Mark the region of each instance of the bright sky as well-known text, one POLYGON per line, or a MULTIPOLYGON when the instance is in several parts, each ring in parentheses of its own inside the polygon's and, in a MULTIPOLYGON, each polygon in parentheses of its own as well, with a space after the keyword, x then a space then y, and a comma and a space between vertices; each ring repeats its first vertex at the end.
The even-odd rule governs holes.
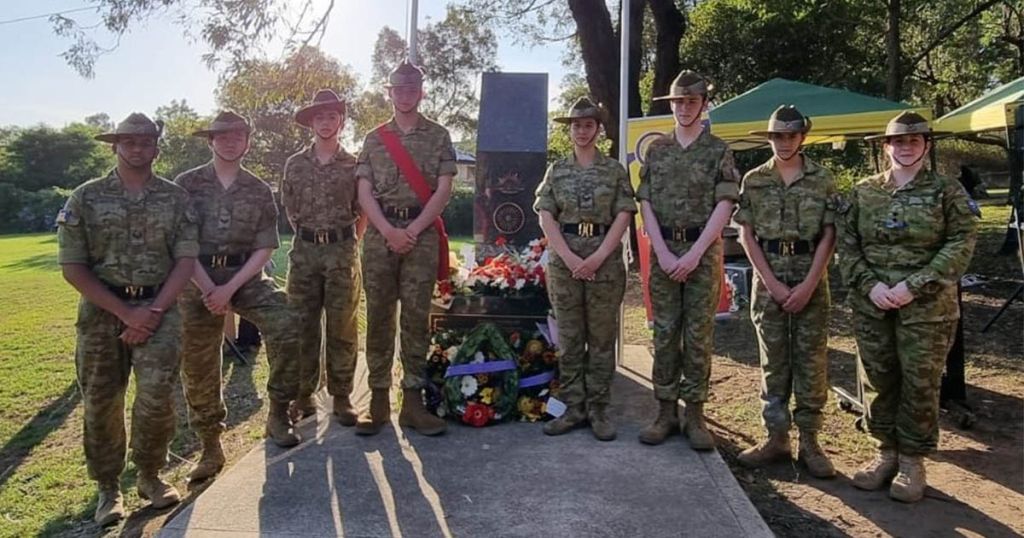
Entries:
MULTIPOLYGON (((135 110, 150 114, 158 107, 183 98, 200 113, 211 113, 216 107, 214 96, 217 74, 206 68, 201 59, 204 44, 189 42, 182 28, 174 25, 170 16, 148 20, 123 38, 115 51, 101 57, 95 66, 95 79, 83 79, 59 56, 70 42, 53 34, 51 25, 46 18, 0 25, 0 73, 4 73, 4 83, 0 85, 0 125, 32 125, 42 123, 61 126, 99 112, 106 112, 116 122, 135 110)), ((406 0, 337 0, 321 49, 356 70, 363 82, 369 79, 371 54, 377 34, 382 27, 390 26, 405 35, 407 11, 406 0)), ((504 72, 547 72, 549 76, 549 97, 557 95, 565 70, 561 65, 562 45, 530 48, 518 47, 502 36, 498 50, 498 64, 504 72)), ((90 0, 0 0, 0 22, 88 6, 90 0)), ((440 0, 422 0, 419 7, 420 25, 443 18, 446 4, 440 0)), ((84 25, 95 23, 100 17, 88 11, 68 14, 84 25)), ((113 45, 113 37, 101 36, 100 45, 113 45)))

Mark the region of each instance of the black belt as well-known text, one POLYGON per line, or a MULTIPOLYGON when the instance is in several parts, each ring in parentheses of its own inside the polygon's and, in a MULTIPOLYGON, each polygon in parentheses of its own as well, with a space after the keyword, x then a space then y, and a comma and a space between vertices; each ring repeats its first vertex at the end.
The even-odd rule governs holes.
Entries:
POLYGON ((303 241, 319 244, 329 244, 344 240, 350 239, 355 237, 355 226, 348 226, 339 231, 334 229, 324 230, 325 229, 316 230, 300 227, 299 231, 299 235, 303 241))
POLYGON ((762 249, 765 253, 778 254, 784 256, 801 255, 810 253, 814 251, 815 243, 808 240, 787 241, 781 240, 759 240, 758 242, 762 249))
POLYGON ((585 222, 580 223, 562 224, 561 228, 562 234, 569 234, 587 238, 605 235, 610 229, 610 225, 597 224, 585 222))
POLYGON ((389 206, 385 206, 383 209, 384 215, 389 218, 395 218, 401 220, 411 220, 417 218, 421 212, 421 208, 417 207, 398 208, 389 206))
POLYGON ((688 228, 672 227, 659 227, 664 241, 665 240, 688 242, 692 242, 697 240, 700 236, 703 230, 703 227, 692 227, 688 228))
POLYGON ((114 295, 123 300, 146 300, 155 298, 159 290, 160 286, 134 286, 132 285, 122 286, 104 283, 106 286, 114 295))
POLYGON ((200 255, 198 258, 201 264, 205 267, 213 268, 236 267, 243 265, 250 255, 247 254, 237 254, 233 255, 200 255))

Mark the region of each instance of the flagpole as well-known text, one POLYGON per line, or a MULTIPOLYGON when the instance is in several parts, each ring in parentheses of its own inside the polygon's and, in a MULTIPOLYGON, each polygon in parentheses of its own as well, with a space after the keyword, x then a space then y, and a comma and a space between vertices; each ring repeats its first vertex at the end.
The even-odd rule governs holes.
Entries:
MULTIPOLYGON (((620 163, 629 170, 627 140, 629 111, 628 110, 629 63, 630 21, 630 0, 621 0, 620 27, 620 74, 619 89, 618 156, 620 163)), ((619 319, 618 342, 616 357, 616 364, 621 366, 624 356, 624 332, 625 312, 624 303, 619 304, 619 319)), ((631 253, 629 232, 623 235, 623 262, 628 270, 628 263, 631 253)))
POLYGON ((408 7, 407 37, 408 49, 408 58, 410 62, 415 65, 419 65, 418 58, 418 34, 417 30, 418 24, 418 0, 409 0, 408 7))

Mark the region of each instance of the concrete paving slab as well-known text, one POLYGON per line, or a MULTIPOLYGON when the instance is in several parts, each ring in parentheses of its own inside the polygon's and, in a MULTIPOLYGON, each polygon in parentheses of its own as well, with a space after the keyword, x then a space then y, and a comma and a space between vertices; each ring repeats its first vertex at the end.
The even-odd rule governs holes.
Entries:
MULTIPOLYGON (((615 380, 611 415, 618 423, 619 439, 600 443, 584 428, 559 437, 543 436, 540 424, 512 423, 477 429, 451 422, 447 434, 430 439, 391 425, 376 437, 360 437, 330 419, 323 411, 300 424, 306 441, 288 451, 261 443, 168 523, 159 535, 165 538, 243 536, 289 537, 293 536, 406 537, 434 536, 483 537, 526 536, 640 536, 763 537, 772 535, 717 453, 695 453, 678 435, 659 447, 644 446, 635 440, 640 428, 653 417, 655 406, 649 382, 650 356, 643 347, 629 346, 615 380)), ((356 399, 365 403, 366 393, 356 399)))

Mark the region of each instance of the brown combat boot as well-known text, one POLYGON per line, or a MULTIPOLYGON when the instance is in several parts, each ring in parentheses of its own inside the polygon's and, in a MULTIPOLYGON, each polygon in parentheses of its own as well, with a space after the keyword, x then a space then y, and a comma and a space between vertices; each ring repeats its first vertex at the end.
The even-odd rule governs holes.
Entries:
POLYGON ((703 451, 709 451, 715 449, 715 443, 714 438, 707 428, 705 422, 703 410, 703 402, 688 403, 685 408, 685 423, 683 427, 683 433, 689 440, 690 445, 694 450, 703 451))
POLYGON ((351 403, 348 395, 335 395, 333 398, 333 413, 339 423, 344 426, 349 427, 355 426, 357 422, 357 415, 355 410, 351 403))
POLYGON ((769 432, 769 437, 764 441, 741 452, 737 458, 740 463, 747 467, 759 467, 776 461, 789 460, 792 458, 790 439, 788 431, 782 431, 778 432, 769 432))
POLYGON ((160 509, 171 506, 180 502, 180 494, 174 487, 160 479, 157 473, 140 471, 137 481, 137 489, 139 497, 145 500, 149 500, 153 508, 160 509))
POLYGON ((390 421, 390 408, 389 389, 372 389, 371 394, 371 400, 368 409, 359 416, 355 428, 355 433, 359 435, 374 435, 380 432, 381 428, 390 421))
POLYGON ((889 494, 892 499, 907 503, 913 503, 922 499, 927 485, 925 468, 922 455, 905 455, 901 454, 898 458, 899 471, 891 485, 889 494))
POLYGON ((569 407, 563 415, 544 424, 542 429, 544 434, 551 436, 555 436, 564 434, 581 425, 585 424, 587 420, 587 414, 583 405, 569 407))
POLYGON ((288 414, 288 403, 279 401, 271 400, 266 427, 266 435, 276 444, 281 447, 291 447, 301 443, 301 437, 294 429, 288 414))
POLYGON ((301 396, 292 402, 289 408, 289 415, 292 421, 297 422, 308 417, 315 415, 317 410, 317 406, 314 398, 311 394, 306 396, 301 396))
POLYGON ((860 489, 867 490, 876 490, 881 488, 891 481, 896 475, 898 470, 897 451, 893 448, 888 448, 884 447, 879 449, 878 453, 874 459, 855 473, 852 480, 854 486, 860 489))
POLYGON ((819 444, 816 432, 802 431, 800 433, 798 453, 798 462, 803 463, 813 477, 820 478, 832 478, 837 474, 834 466, 819 444))
POLYGON ((214 476, 222 470, 226 460, 223 451, 220 439, 220 433, 205 436, 202 440, 202 455, 194 470, 190 473, 189 478, 192 482, 205 480, 214 476))
POLYGON ((591 405, 588 412, 588 420, 594 437, 601 441, 613 441, 616 437, 616 429, 613 423, 609 419, 607 415, 607 405, 591 405))
POLYGON ((403 427, 410 427, 422 435, 429 436, 439 435, 445 432, 447 428, 445 420, 427 411, 424 406, 421 389, 403 389, 403 395, 402 408, 399 414, 399 425, 403 427))
POLYGON ((664 442, 667 437, 679 430, 678 407, 677 401, 673 400, 659 400, 659 410, 658 415, 654 422, 642 430, 638 437, 641 442, 650 445, 658 445, 664 442))
POLYGON ((123 503, 123 496, 119 490, 118 483, 116 481, 109 483, 99 483, 97 504, 94 516, 94 521, 100 526, 104 526, 112 524, 124 518, 125 514, 123 503))

